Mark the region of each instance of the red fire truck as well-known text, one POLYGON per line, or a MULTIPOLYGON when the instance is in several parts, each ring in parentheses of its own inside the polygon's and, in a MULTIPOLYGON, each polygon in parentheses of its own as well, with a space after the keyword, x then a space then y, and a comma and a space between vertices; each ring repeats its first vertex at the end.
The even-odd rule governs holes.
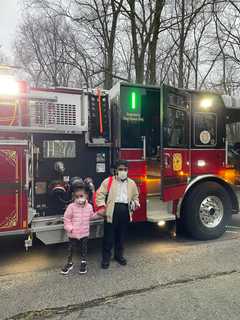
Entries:
MULTIPOLYGON (((22 233, 27 235, 26 247, 31 246, 31 236, 34 235, 46 244, 62 242, 67 241, 63 226, 63 215, 65 207, 71 200, 71 187, 82 178, 91 177, 96 189, 105 177, 112 173, 112 166, 118 157, 129 161, 129 175, 137 182, 140 192, 141 207, 133 214, 133 222, 150 221, 162 225, 169 221, 177 221, 192 237, 203 240, 216 238, 222 235, 232 215, 239 212, 238 190, 240 185, 240 105, 237 99, 208 92, 200 92, 178 89, 167 86, 143 86, 126 83, 119 83, 108 92, 63 88, 38 89, 29 87, 25 81, 17 81, 5 72, 0 77, 0 235, 13 235, 22 233)), ((91 237, 102 237, 102 219, 91 222, 91 237)))

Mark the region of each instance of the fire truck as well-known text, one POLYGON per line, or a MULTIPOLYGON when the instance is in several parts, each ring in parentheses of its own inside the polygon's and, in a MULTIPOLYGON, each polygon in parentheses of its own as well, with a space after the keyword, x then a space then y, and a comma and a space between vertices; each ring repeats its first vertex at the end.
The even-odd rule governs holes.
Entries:
MULTIPOLYGON (((217 238, 222 235, 233 214, 239 212, 240 164, 240 102, 236 98, 208 92, 202 92, 178 89, 167 85, 157 86, 146 86, 120 82, 109 91, 73 89, 67 88, 30 88, 26 81, 17 81, 12 74, 4 69, 0 74, 0 236, 26 234, 25 247, 31 246, 33 234, 45 244, 59 243, 67 240, 63 227, 63 213, 70 200, 73 185, 85 177, 96 190, 105 177, 113 173, 112 168, 117 158, 126 159, 129 164, 129 176, 136 181, 140 192, 140 208, 133 213, 133 222, 149 221, 163 226, 167 222, 176 222, 193 238, 204 240, 217 238)), ((103 233, 103 222, 101 218, 91 222, 91 237, 101 237, 103 233)))

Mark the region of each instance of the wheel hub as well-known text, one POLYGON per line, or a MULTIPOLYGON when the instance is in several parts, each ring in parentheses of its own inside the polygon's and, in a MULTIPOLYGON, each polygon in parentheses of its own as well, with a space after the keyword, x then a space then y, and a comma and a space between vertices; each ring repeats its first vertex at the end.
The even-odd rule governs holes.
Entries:
POLYGON ((200 205, 199 212, 200 219, 204 226, 210 228, 214 228, 218 225, 219 225, 223 217, 224 213, 223 205, 221 199, 216 196, 208 196, 202 201, 200 205))

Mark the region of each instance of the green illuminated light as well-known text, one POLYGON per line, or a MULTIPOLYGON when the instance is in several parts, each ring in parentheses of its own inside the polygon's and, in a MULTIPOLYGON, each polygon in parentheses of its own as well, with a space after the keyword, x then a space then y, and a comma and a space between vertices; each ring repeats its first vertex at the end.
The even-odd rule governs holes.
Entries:
POLYGON ((134 111, 136 108, 136 92, 132 92, 131 95, 131 107, 134 111))

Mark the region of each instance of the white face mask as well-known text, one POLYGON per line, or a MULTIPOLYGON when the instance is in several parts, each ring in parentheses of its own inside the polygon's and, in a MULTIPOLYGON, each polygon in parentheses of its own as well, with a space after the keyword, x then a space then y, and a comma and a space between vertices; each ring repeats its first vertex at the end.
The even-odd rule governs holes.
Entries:
POLYGON ((84 204, 86 200, 86 197, 80 197, 75 199, 75 203, 80 204, 84 204))
POLYGON ((128 174, 128 172, 126 171, 118 171, 118 176, 121 180, 125 180, 127 178, 128 174))

